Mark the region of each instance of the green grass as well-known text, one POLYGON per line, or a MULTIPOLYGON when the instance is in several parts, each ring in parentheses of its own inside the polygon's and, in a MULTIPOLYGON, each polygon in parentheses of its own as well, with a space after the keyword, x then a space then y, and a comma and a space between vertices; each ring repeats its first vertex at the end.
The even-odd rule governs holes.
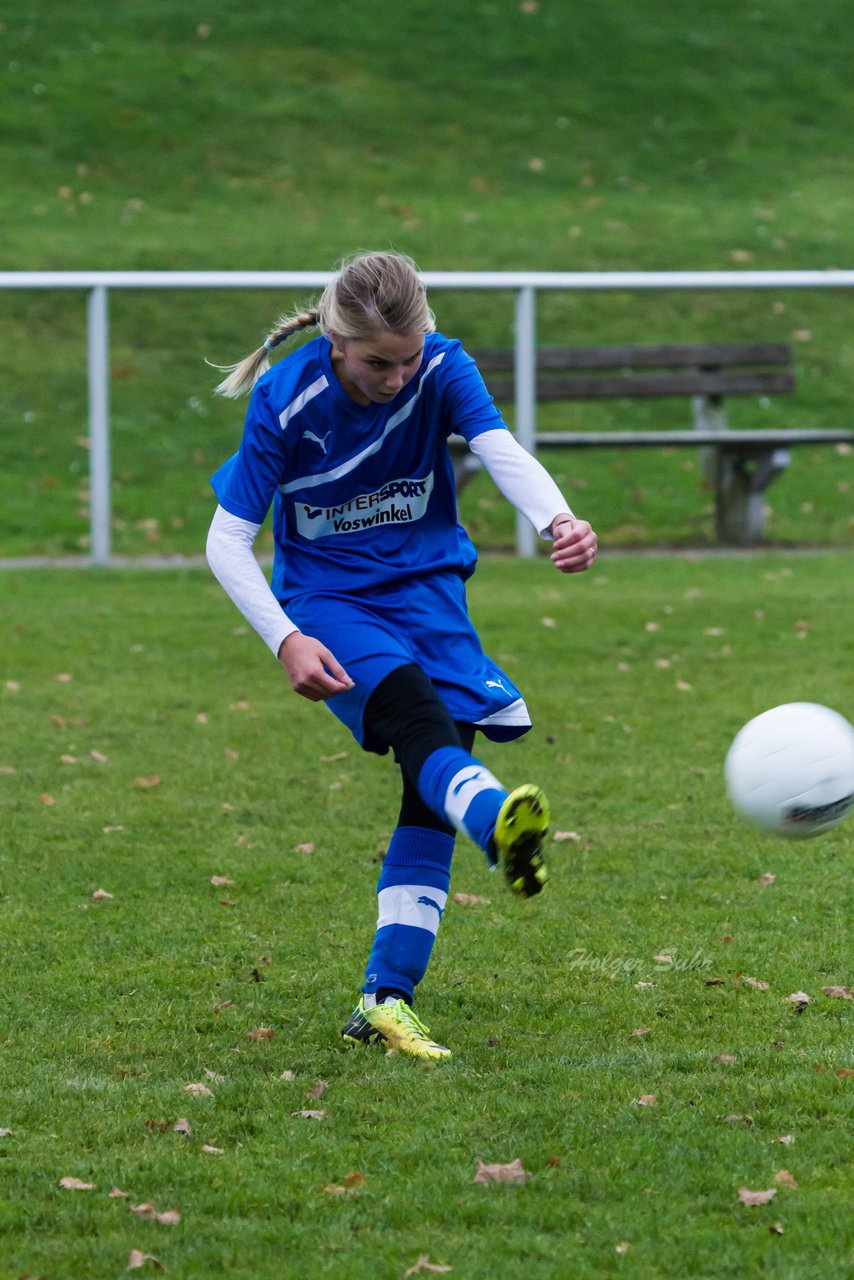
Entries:
POLYGON ((204 572, 62 572, 0 575, 3 626, 0 875, 4 975, 0 1059, 0 1199, 0 1277, 119 1277, 134 1247, 157 1256, 172 1277, 401 1276, 423 1254, 464 1278, 724 1277, 834 1280, 851 1273, 851 1080, 851 1002, 822 995, 822 986, 851 984, 852 823, 813 842, 787 844, 750 830, 729 810, 720 775, 725 749, 745 719, 780 700, 810 699, 854 712, 847 554, 610 559, 584 578, 558 579, 548 567, 485 557, 471 587, 471 608, 491 653, 520 679, 537 723, 534 734, 510 748, 483 744, 483 758, 503 779, 541 779, 555 807, 555 829, 581 837, 552 843, 553 886, 540 902, 516 903, 466 841, 459 845, 451 890, 489 897, 490 904, 448 909, 418 1010, 456 1057, 438 1069, 341 1047, 336 1032, 350 1010, 373 929, 373 885, 396 810, 396 772, 389 761, 360 754, 326 710, 292 696, 271 658, 204 572), (476 1163, 518 1159, 532 1175, 526 1186, 474 1186, 476 1163), (759 1209, 739 1205, 738 1188, 770 1189, 783 1168, 799 1183, 759 1209), (177 1227, 133 1217, 129 1204, 181 1210, 177 1227), (324 1190, 358 1169, 365 1187, 345 1197, 324 1190), (95 1184, 91 1193, 59 1189, 67 1176, 95 1184), (203 1080, 214 1096, 194 1099, 183 1086, 203 1080), (812 996, 803 1013, 785 1000, 795 990, 812 996), (292 1116, 305 1107, 326 1109, 322 1122, 292 1116), (249 1031, 270 1027, 275 1039, 254 1044, 249 1031), (191 1120, 192 1137, 172 1131, 179 1117, 191 1120), (329 1085, 319 1102, 305 1096, 322 1079, 329 1085))
MULTIPOLYGON (((83 0, 74 6, 13 7, 0 28, 0 77, 6 97, 0 147, 0 268, 326 268, 354 249, 391 245, 410 252, 424 269, 820 268, 850 266, 854 238, 846 194, 851 181, 850 121, 854 107, 842 0, 822 0, 807 13, 793 0, 743 5, 731 0, 645 0, 621 7, 603 0, 544 0, 529 13, 521 3, 410 0, 398 8, 333 4, 245 10, 213 0, 202 11, 180 0, 106 6, 83 0)), ((115 552, 192 552, 200 548, 211 511, 207 476, 238 443, 241 410, 211 400, 212 374, 203 361, 229 362, 253 347, 282 307, 303 299, 225 292, 120 293, 111 300, 115 552)), ((61 292, 0 294, 0 556, 82 553, 89 547, 83 296, 61 292)), ((845 292, 548 295, 538 309, 541 343, 769 339, 793 342, 798 392, 765 404, 749 397, 731 410, 736 426, 849 426, 852 379, 851 299, 845 292)), ((560 458, 574 500, 589 509, 610 545, 707 545, 715 539, 709 506, 688 452, 560 458)), ((850 546, 852 461, 828 448, 796 452, 789 475, 771 489, 770 541, 850 546)), ((510 341, 512 314, 510 295, 435 292, 440 326, 473 346, 510 341)), ((687 425, 687 403, 586 405, 543 414, 543 426, 611 427, 687 425)), ((502 520, 469 503, 482 542, 498 548, 509 540, 502 520)))

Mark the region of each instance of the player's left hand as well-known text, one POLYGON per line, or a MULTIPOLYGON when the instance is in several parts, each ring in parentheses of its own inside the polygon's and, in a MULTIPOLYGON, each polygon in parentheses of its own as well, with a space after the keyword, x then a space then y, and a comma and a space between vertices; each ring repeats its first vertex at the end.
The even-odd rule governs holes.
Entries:
POLYGON ((589 568, 596 558, 597 550, 597 538, 589 522, 566 516, 557 516, 551 527, 553 536, 553 549, 550 558, 557 569, 564 573, 573 573, 582 572, 589 568))

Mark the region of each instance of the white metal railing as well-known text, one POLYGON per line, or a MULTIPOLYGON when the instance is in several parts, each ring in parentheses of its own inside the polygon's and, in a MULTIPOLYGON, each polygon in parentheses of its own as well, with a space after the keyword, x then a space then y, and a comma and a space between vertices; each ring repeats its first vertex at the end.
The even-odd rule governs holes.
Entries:
MULTIPOLYGON (((111 557, 110 433, 109 428, 109 339, 108 294, 110 289, 311 289, 324 287, 335 275, 328 271, 36 271, 0 272, 0 289, 67 289, 87 291, 87 352, 89 404, 91 564, 109 565, 111 557)), ((600 291, 735 289, 817 289, 854 287, 854 270, 634 272, 423 272, 420 276, 428 289, 475 290, 503 290, 515 293, 515 428, 519 442, 533 453, 536 424, 536 295, 539 290, 600 291)), ((529 557, 535 554, 536 534, 525 519, 517 516, 517 552, 529 557)))

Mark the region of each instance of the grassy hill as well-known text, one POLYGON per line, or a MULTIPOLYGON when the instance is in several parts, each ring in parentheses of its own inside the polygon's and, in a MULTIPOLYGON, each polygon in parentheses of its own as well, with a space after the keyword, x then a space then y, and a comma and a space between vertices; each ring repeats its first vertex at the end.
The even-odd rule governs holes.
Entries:
MULTIPOLYGON (((0 147, 0 268, 325 268, 355 248, 392 245, 410 252, 424 269, 823 268, 851 263, 849 124, 854 100, 844 40, 847 18, 841 0, 823 0, 808 11, 788 0, 747 6, 732 2, 613 5, 600 0, 350 6, 336 3, 241 11, 222 3, 80 4, 71 9, 50 0, 38 10, 10 10, 0 33, 5 101, 0 147)), ((118 296, 112 313, 117 550, 196 550, 210 509, 206 476, 236 442, 240 414, 210 401, 205 356, 225 361, 249 348, 285 299, 251 294, 118 296)), ((3 425, 0 554, 79 549, 85 536, 85 403, 81 296, 1 293, 0 420, 3 425)), ((555 296, 541 305, 540 340, 572 342, 757 336, 796 341, 799 360, 798 405, 741 406, 741 421, 847 425, 854 358, 839 336, 850 328, 851 304, 845 296, 748 294, 555 296)), ((708 498, 682 469, 688 457, 561 460, 584 489, 586 508, 613 541, 709 541, 708 498)), ((835 541, 849 535, 851 461, 821 450, 772 489, 774 538, 835 541)), ((441 326, 472 343, 509 339, 511 312, 505 297, 443 294, 435 299, 441 326)), ((687 406, 615 406, 582 411, 592 426, 687 420, 687 406)), ((466 500, 466 515, 496 544, 507 540, 481 485, 466 500)))

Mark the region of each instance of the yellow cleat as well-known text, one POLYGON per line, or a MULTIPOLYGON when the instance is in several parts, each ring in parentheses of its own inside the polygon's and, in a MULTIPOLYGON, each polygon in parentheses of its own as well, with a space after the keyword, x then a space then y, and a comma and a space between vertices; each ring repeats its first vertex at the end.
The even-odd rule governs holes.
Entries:
POLYGON ((428 1029, 423 1025, 403 999, 366 1008, 362 998, 341 1033, 344 1040, 352 1044, 379 1042, 389 1047, 418 1058, 433 1059, 450 1059, 451 1050, 431 1040, 428 1029))
POLYGON ((493 837, 494 849, 512 892, 521 897, 531 897, 542 892, 549 877, 542 850, 548 832, 549 806, 543 791, 533 784, 525 784, 510 791, 499 812, 493 837))

